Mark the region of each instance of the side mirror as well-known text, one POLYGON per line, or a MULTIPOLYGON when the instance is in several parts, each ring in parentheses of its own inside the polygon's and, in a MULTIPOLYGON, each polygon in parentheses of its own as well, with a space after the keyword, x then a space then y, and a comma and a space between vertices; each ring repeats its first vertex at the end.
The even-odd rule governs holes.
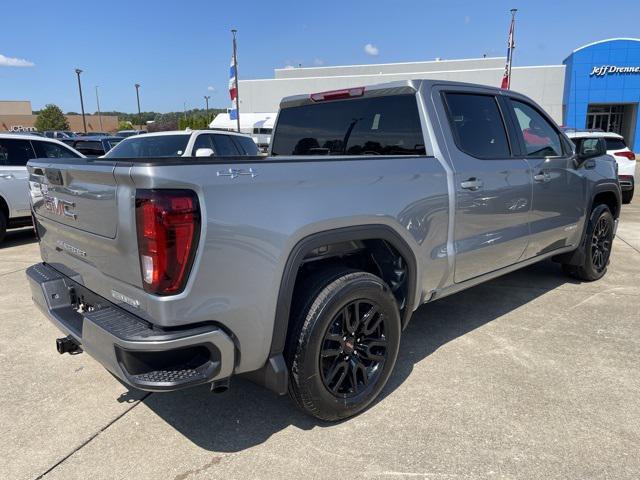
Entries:
POLYGON ((209 157, 214 156, 214 153, 213 149, 209 148, 198 148, 196 151, 195 156, 198 157, 209 157))
POLYGON ((579 144, 576 153, 579 161, 583 161, 587 159, 596 157, 606 155, 606 143, 604 138, 584 138, 579 144))

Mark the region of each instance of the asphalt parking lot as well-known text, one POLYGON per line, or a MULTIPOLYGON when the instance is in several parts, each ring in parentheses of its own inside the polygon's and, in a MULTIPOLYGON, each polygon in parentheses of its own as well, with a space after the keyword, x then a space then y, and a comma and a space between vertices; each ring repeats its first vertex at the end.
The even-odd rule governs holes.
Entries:
POLYGON ((203 388, 167 394, 148 394, 127 390, 87 355, 59 356, 54 347, 58 332, 32 304, 24 270, 39 259, 38 247, 29 231, 12 232, 0 249, 0 422, 0 477, 9 479, 142 478, 186 480, 210 478, 372 478, 381 479, 588 478, 637 479, 640 475, 640 200, 633 205, 625 205, 608 275, 599 282, 582 284, 564 277, 555 263, 545 262, 420 308, 405 333, 396 370, 380 401, 362 415, 340 424, 322 424, 296 411, 291 402, 243 380, 234 381, 228 393, 216 395, 203 388))

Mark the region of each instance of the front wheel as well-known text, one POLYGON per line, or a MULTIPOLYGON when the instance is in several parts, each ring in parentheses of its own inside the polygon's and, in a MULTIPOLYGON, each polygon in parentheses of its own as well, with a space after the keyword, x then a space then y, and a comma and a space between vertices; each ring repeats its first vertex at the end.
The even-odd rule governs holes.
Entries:
POLYGON ((339 272, 325 277, 325 281, 315 282, 315 286, 302 293, 307 300, 297 312, 297 324, 289 339, 287 354, 290 371, 289 393, 298 406, 306 412, 322 420, 335 421, 355 415, 370 405, 385 385, 394 367, 399 348, 401 327, 397 303, 387 284, 377 276, 364 272, 339 272))
POLYGON ((614 235, 615 222, 610 210, 606 205, 599 205, 594 208, 591 214, 586 232, 580 248, 584 250, 583 261, 582 265, 563 265, 563 270, 569 275, 584 281, 594 281, 603 277, 606 272, 610 257, 614 235))

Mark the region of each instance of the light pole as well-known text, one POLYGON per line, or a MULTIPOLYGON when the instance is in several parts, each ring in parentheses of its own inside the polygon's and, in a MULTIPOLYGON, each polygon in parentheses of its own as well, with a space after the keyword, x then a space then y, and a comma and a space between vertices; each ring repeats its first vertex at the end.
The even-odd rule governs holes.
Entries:
POLYGON ((81 109, 83 124, 84 132, 86 135, 87 131, 83 101, 82 89, 81 84, 80 75, 83 71, 80 69, 76 68, 75 71, 77 75, 77 77, 79 92, 81 105, 81 109))
POLYGON ((142 130, 141 117, 140 103, 139 92, 140 84, 137 83, 135 84, 137 101, 138 115, 139 125, 139 129, 142 130))
POLYGON ((97 107, 99 119, 100 129, 101 133, 103 130, 103 128, 101 114, 99 101, 98 86, 95 86, 96 98, 97 107))
POLYGON ((209 114, 209 99, 212 97, 205 95, 204 97, 206 104, 206 114, 208 120, 209 114))

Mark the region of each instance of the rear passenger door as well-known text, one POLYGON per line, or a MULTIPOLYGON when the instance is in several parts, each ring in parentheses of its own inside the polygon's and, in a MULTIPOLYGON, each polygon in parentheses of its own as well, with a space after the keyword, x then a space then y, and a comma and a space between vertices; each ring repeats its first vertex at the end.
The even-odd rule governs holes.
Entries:
POLYGON ((29 140, 13 138, 9 139, 4 138, 0 138, 0 197, 3 197, 8 204, 10 209, 10 216, 15 217, 28 216, 30 213, 30 207, 29 202, 26 163, 35 156, 32 146, 29 140))
POLYGON ((560 133, 554 123, 534 105, 524 100, 512 98, 507 100, 521 152, 520 157, 529 163, 532 173, 533 197, 530 223, 531 237, 524 258, 531 258, 578 242, 581 234, 578 227, 585 214, 587 189, 586 181, 576 168, 572 148, 560 133))
POLYGON ((458 283, 513 264, 521 259, 527 246, 529 231, 528 221, 531 204, 531 177, 527 160, 514 157, 514 137, 508 128, 504 100, 493 91, 448 88, 441 93, 448 126, 451 165, 454 170, 455 208, 454 232, 455 260, 454 282, 458 283))

